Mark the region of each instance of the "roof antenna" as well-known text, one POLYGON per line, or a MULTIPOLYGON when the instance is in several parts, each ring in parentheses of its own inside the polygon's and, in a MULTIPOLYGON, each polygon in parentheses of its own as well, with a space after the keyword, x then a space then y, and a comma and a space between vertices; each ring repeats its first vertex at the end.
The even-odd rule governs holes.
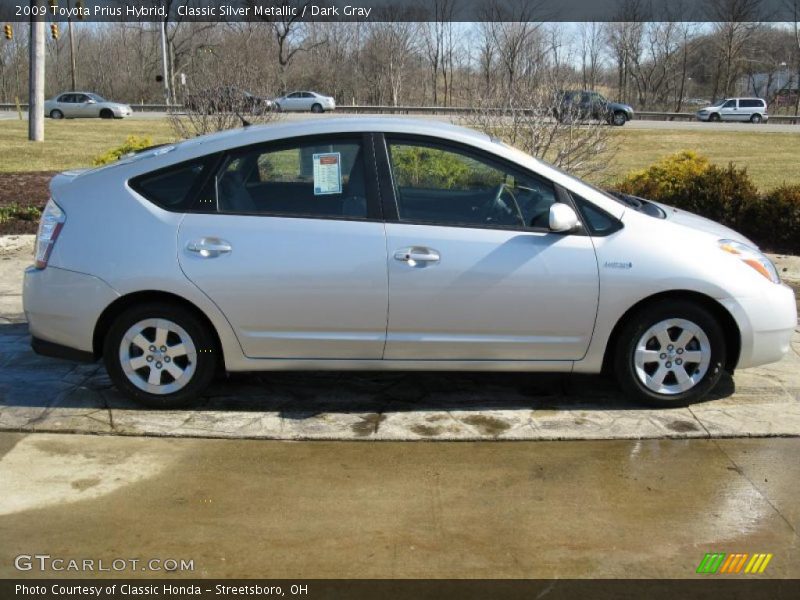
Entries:
POLYGON ((237 117, 241 120, 242 126, 243 127, 249 127, 251 124, 251 122, 247 120, 242 116, 238 110, 239 109, 234 109, 234 111, 237 117))

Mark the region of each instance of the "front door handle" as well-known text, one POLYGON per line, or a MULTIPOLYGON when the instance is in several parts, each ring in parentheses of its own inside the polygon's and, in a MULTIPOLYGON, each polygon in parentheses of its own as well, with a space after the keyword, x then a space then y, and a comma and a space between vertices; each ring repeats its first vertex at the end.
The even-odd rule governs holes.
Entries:
POLYGON ((226 254, 232 252, 232 246, 225 240, 214 237, 205 237, 187 244, 186 249, 191 252, 199 254, 202 258, 212 258, 217 257, 222 254, 226 254))
POLYGON ((423 266, 430 263, 438 263, 440 260, 440 255, 438 251, 430 248, 418 246, 399 249, 394 255, 395 260, 407 263, 410 266, 423 266))

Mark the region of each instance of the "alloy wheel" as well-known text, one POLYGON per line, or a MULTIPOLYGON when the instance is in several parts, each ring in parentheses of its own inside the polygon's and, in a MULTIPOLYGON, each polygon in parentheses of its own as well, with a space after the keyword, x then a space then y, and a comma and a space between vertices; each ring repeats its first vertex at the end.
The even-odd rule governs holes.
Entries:
POLYGON ((696 324, 686 319, 667 319, 654 324, 639 338, 633 353, 634 370, 640 382, 650 391, 665 395, 677 395, 690 390, 702 380, 708 370, 711 359, 711 347, 707 334, 696 324))
POLYGON ((184 328, 169 320, 161 318, 149 318, 137 322, 128 329, 122 338, 119 349, 119 361, 125 375, 134 386, 148 393, 159 395, 171 394, 180 390, 191 381, 197 366, 197 352, 194 342, 184 328))

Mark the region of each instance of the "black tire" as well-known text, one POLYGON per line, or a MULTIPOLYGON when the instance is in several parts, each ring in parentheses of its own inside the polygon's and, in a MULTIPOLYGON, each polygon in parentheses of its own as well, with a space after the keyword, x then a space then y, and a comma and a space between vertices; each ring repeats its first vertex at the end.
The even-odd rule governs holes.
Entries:
POLYGON ((311 108, 311 112, 314 113, 321 113, 323 112, 323 108, 321 104, 317 103, 315 103, 311 108))
POLYGON ((51 119, 56 119, 56 120, 65 118, 64 117, 63 112, 57 109, 53 109, 50 113, 50 115, 49 115, 51 119))
POLYGON ((612 116, 610 121, 611 125, 616 126, 624 126, 628 120, 627 116, 624 112, 620 111, 615 111, 612 116))
POLYGON ((107 119, 112 119, 114 116, 113 112, 109 109, 101 109, 100 113, 99 114, 100 118, 107 119))
MULTIPOLYGON (((634 314, 624 325, 617 342, 614 357, 614 368, 617 379, 626 396, 639 403, 656 407, 680 407, 700 400, 712 390, 718 382, 723 372, 726 359, 726 349, 725 338, 722 328, 716 318, 705 308, 692 302, 680 300, 664 300, 645 306, 634 314), (635 363, 635 356, 637 344, 650 328, 663 321, 673 319, 685 320, 697 326, 705 335, 710 347, 710 361, 704 375, 688 390, 677 393, 659 393, 649 388, 639 377, 635 363)), ((669 377, 675 378, 674 373, 664 378, 664 383, 669 383, 669 377)), ((696 367, 684 366, 684 371, 696 367)), ((659 354, 657 358, 661 359, 666 354, 659 354)), ((681 331, 676 328, 675 336, 681 331)), ((689 344, 695 344, 694 340, 689 344)))
MULTIPOLYGON (((166 303, 149 303, 130 308, 116 318, 105 337, 103 355, 105 366, 112 381, 123 394, 135 401, 151 408, 172 409, 186 406, 193 402, 207 387, 214 378, 216 369, 221 362, 213 336, 206 324, 193 313, 179 306, 166 303), (165 319, 183 329, 196 349, 196 360, 192 374, 183 387, 172 393, 159 394, 151 393, 136 386, 125 372, 121 362, 120 349, 126 332, 135 325, 146 319, 165 319)), ((176 365, 179 358, 175 358, 176 365)))
POLYGON ((750 122, 754 124, 758 124, 762 123, 763 119, 761 115, 756 113, 756 114, 751 115, 750 122))
POLYGON ((282 108, 280 104, 276 103, 275 105, 274 103, 274 111, 279 113, 282 112, 282 108))
POLYGON ((720 114, 714 113, 709 116, 709 121, 712 122, 720 122, 721 120, 720 114))

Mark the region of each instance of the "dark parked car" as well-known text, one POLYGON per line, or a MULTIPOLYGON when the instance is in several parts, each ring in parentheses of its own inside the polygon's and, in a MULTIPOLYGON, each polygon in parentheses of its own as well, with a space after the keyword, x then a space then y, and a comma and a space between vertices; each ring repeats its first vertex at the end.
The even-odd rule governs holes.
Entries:
POLYGON ((579 120, 594 119, 604 121, 616 126, 622 126, 629 120, 633 119, 634 111, 629 105, 610 101, 597 92, 587 91, 559 91, 555 100, 554 115, 559 121, 565 122, 573 120, 579 120))
POLYGON ((187 110, 209 114, 224 112, 236 112, 244 114, 261 114, 272 109, 272 101, 258 96, 233 86, 221 86, 214 88, 210 88, 189 94, 185 97, 184 104, 187 110))

